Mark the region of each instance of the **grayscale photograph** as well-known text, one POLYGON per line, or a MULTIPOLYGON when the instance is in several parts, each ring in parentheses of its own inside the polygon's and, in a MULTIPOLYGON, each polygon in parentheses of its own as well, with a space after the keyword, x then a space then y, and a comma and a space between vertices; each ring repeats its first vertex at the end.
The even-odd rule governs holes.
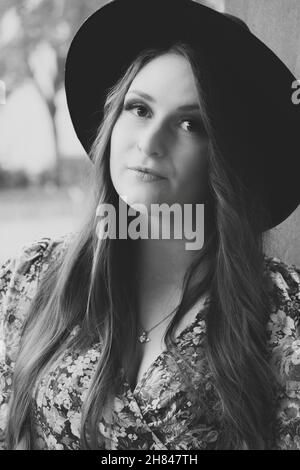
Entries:
POLYGON ((0 450, 96 450, 96 464, 135 467, 141 464, 202 464, 202 450, 300 450, 300 0, 1 0, 0 7, 0 450))

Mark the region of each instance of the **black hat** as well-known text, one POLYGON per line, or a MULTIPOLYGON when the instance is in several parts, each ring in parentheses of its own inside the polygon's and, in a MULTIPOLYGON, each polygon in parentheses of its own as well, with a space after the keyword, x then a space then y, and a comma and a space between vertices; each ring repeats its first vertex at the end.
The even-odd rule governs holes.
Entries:
POLYGON ((115 0, 105 5, 89 17, 80 28, 72 41, 66 61, 65 76, 65 85, 68 107, 77 136, 88 154, 103 116, 103 109, 106 93, 119 79, 142 50, 155 47, 167 47, 176 41, 183 41, 192 45, 196 50, 203 67, 202 85, 208 114, 213 128, 215 143, 232 168, 238 173, 246 186, 254 191, 258 191, 272 218, 265 228, 269 229, 279 224, 295 210, 300 201, 300 106, 292 101, 294 76, 278 57, 254 35, 241 20, 231 15, 222 14, 191 0, 115 0))

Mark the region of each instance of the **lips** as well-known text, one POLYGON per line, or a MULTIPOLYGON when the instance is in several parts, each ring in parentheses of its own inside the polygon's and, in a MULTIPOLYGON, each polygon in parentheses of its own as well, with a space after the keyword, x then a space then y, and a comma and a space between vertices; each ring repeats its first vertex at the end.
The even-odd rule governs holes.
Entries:
POLYGON ((155 170, 151 169, 147 167, 137 166, 133 166, 135 167, 130 167, 128 168, 134 170, 139 171, 145 173, 151 174, 158 177, 163 178, 165 178, 162 174, 155 170))

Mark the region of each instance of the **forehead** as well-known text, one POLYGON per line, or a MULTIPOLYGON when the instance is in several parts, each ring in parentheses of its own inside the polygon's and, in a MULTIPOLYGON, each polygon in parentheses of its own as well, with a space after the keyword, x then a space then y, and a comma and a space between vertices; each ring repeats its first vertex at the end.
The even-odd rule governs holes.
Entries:
POLYGON ((136 90, 141 91, 150 95, 157 101, 164 101, 167 99, 175 101, 179 105, 188 102, 197 102, 198 94, 194 75, 189 61, 184 57, 178 54, 172 53, 167 53, 153 59, 140 70, 132 82, 128 91, 136 90))

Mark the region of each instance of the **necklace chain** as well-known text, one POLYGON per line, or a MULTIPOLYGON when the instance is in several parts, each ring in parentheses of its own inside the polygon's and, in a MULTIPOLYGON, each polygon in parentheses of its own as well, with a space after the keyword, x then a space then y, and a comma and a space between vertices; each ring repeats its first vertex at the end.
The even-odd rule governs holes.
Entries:
POLYGON ((139 342, 142 344, 150 341, 148 335, 152 330, 158 326, 165 320, 174 312, 172 311, 165 317, 152 327, 151 329, 147 330, 143 330, 141 335, 138 338, 139 342))
MULTIPOLYGON (((142 333, 139 337, 138 335, 138 341, 142 344, 150 341, 148 335, 152 330, 158 326, 165 320, 174 312, 172 310, 168 315, 161 320, 150 329, 148 331, 143 329, 142 333)), ((201 310, 205 310, 204 309, 208 302, 209 304, 209 296, 205 295, 204 298, 203 304, 202 305, 201 310)))

